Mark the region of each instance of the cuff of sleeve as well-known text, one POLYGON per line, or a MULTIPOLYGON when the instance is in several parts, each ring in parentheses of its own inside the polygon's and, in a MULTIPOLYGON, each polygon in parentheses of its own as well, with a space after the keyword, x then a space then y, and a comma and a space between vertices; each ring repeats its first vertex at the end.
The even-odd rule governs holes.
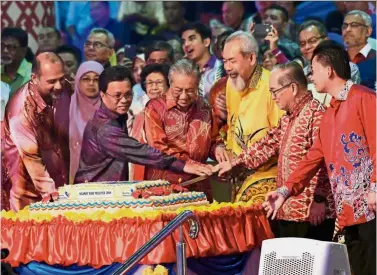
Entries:
POLYGON ((177 172, 179 173, 183 172, 185 164, 187 164, 184 161, 176 159, 171 165, 171 169, 173 172, 177 172))
POLYGON ((373 192, 377 193, 377 184, 375 182, 371 182, 369 188, 370 191, 373 192))
POLYGON ((282 195, 285 199, 289 197, 289 192, 290 194, 288 187, 284 186, 277 188, 276 191, 278 194, 282 195))

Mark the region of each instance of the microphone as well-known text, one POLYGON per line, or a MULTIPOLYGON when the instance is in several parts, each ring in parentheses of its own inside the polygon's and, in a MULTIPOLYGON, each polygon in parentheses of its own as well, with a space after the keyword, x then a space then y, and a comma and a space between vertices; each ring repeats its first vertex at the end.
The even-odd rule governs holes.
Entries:
POLYGON ((2 249, 1 250, 1 260, 6 259, 4 258, 8 257, 9 253, 9 250, 5 248, 4 248, 2 249))

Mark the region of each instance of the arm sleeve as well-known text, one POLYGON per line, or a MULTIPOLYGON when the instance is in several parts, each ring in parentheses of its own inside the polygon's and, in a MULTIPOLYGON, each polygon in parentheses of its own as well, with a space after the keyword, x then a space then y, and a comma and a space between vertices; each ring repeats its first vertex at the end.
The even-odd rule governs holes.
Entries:
POLYGON ((10 134, 21 157, 24 165, 27 170, 36 189, 41 195, 43 197, 51 193, 56 191, 55 187, 55 183, 49 174, 39 152, 39 150, 35 132, 33 130, 27 121, 16 117, 10 121, 10 134))
POLYGON ((373 166, 373 170, 370 181, 371 182, 370 187, 371 191, 377 192, 376 185, 376 97, 375 93, 372 92, 362 93, 362 98, 359 102, 359 114, 366 138, 367 143, 369 148, 369 152, 373 166))
POLYGON ((251 169, 255 169, 264 164, 272 157, 277 155, 279 151, 281 139, 281 119, 279 125, 273 128, 268 131, 265 137, 256 142, 245 151, 243 151, 237 158, 239 159, 235 162, 244 164, 245 166, 251 169))
POLYGON ((107 127, 106 126, 99 129, 98 134, 98 138, 101 142, 102 150, 110 156, 123 161, 130 162, 146 166, 149 166, 160 169, 168 169, 177 172, 182 172, 185 165, 185 162, 178 160, 174 157, 165 155, 160 151, 146 144, 143 144, 130 137, 120 128, 111 126, 107 127))
POLYGON ((277 61, 278 64, 284 64, 288 62, 289 62, 289 60, 282 52, 279 48, 276 48, 276 49, 272 51, 272 53, 275 57, 277 61))
POLYGON ((309 186, 311 180, 318 170, 321 164, 323 164, 324 158, 321 141, 319 133, 312 146, 309 150, 307 154, 299 164, 295 170, 289 177, 285 183, 283 187, 287 189, 287 193, 290 195, 295 196, 299 194, 303 191, 305 187, 309 186))

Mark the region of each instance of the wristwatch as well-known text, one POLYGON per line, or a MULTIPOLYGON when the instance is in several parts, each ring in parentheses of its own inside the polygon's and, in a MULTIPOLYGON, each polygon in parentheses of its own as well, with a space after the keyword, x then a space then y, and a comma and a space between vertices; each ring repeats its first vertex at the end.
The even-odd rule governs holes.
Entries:
POLYGON ((320 195, 314 195, 314 201, 317 203, 324 203, 326 202, 326 198, 320 195))

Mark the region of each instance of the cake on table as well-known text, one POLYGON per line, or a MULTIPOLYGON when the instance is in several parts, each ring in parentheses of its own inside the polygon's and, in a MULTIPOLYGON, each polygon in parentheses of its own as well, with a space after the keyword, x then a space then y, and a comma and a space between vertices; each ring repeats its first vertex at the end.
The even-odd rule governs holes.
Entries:
POLYGON ((31 204, 29 208, 31 212, 48 212, 55 216, 65 212, 80 212, 87 213, 101 211, 113 212, 123 208, 128 208, 137 211, 142 211, 155 209, 162 210, 173 210, 181 207, 195 205, 205 205, 209 203, 204 192, 189 192, 184 188, 178 185, 171 185, 168 181, 160 180, 155 181, 144 181, 138 182, 134 181, 128 182, 106 182, 86 183, 62 186, 58 188, 59 198, 55 201, 51 201, 47 203, 39 202, 31 204))

